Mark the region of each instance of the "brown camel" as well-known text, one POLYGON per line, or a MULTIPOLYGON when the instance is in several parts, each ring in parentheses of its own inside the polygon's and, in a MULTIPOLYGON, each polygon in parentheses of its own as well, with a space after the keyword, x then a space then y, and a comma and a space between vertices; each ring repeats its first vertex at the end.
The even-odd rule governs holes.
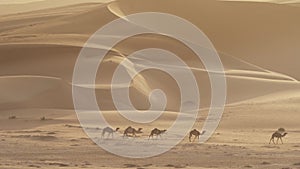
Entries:
POLYGON ((152 139, 155 134, 158 138, 159 135, 161 138, 161 135, 165 133, 167 130, 160 130, 156 128, 152 130, 149 136, 149 140, 152 136, 152 139))
POLYGON ((197 137, 199 141, 200 134, 201 135, 202 135, 206 132, 204 131, 201 132, 201 133, 197 130, 195 129, 191 131, 189 135, 189 141, 192 142, 191 140, 192 136, 195 136, 193 142, 194 142, 197 137))
POLYGON ((131 136, 128 134, 132 134, 132 136, 136 137, 136 134, 144 133, 142 132, 142 128, 140 128, 137 130, 134 128, 130 126, 129 127, 125 129, 123 137, 126 136, 131 136))
POLYGON ((110 134, 111 135, 113 139, 113 133, 118 131, 119 129, 120 128, 116 128, 115 130, 109 127, 107 127, 103 129, 102 131, 102 135, 101 135, 103 139, 105 135, 105 133, 109 133, 108 134, 107 138, 109 138, 110 134))
POLYGON ((274 140, 276 136, 277 140, 276 144, 278 144, 278 140, 280 139, 282 144, 283 144, 282 137, 285 137, 288 133, 281 134, 279 131, 277 131, 273 133, 270 140, 269 145, 271 142, 272 141, 275 145, 275 141, 274 140))

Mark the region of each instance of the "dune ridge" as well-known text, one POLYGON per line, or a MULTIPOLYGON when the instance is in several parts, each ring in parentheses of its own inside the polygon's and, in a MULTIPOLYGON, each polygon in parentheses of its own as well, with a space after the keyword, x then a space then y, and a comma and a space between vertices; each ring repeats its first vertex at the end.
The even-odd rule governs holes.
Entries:
MULTIPOLYGON (((295 168, 299 162, 299 136, 300 83, 299 62, 300 26, 298 21, 300 14, 299 8, 284 4, 249 2, 228 2, 209 0, 192 0, 188 1, 174 0, 118 0, 107 4, 101 3, 87 3, 8 15, 0 15, 0 143, 1 147, 0 160, 0 168, 140 168, 225 168, 295 168), (157 139, 147 140, 152 128, 166 129, 172 125, 180 112, 180 91, 175 80, 166 73, 156 70, 146 70, 133 78, 136 68, 151 64, 150 60, 138 56, 128 57, 134 52, 148 48, 158 48, 170 51, 185 61, 194 74, 199 85, 200 99, 199 113, 193 128, 200 130, 205 122, 211 102, 211 90, 207 70, 195 54, 178 40, 165 36, 150 34, 144 34, 125 39, 110 49, 105 45, 93 44, 87 47, 109 51, 100 66, 94 84, 72 84, 72 76, 77 57, 88 38, 102 26, 117 18, 133 13, 149 11, 165 12, 177 15, 191 21, 207 35, 215 46, 223 63, 227 80, 228 95, 224 113, 217 130, 207 143, 203 144, 192 143, 186 138, 167 153, 152 158, 139 160, 118 157, 107 152, 97 146, 83 131, 74 109, 72 98, 72 87, 95 92, 102 114, 113 128, 120 127, 120 131, 115 133, 115 139, 123 139, 122 135, 127 126, 142 127, 144 132, 135 139, 145 141, 151 145, 161 146, 160 142, 173 133, 168 133, 157 139), (157 89, 164 91, 168 100, 165 111, 156 121, 149 124, 138 124, 124 118, 116 109, 111 96, 111 82, 113 73, 120 64, 134 80, 129 87, 131 102, 137 110, 146 110, 150 107, 149 96, 152 90, 157 89), (280 127, 286 128, 288 135, 283 139, 284 145, 269 145, 268 142, 272 133, 280 127)), ((93 131, 98 140, 110 144, 111 139, 100 139, 101 131, 107 126, 97 124, 86 129, 93 131)), ((169 60, 162 58, 161 66, 176 70, 187 69, 179 66, 172 66, 169 60)), ((86 110, 87 114, 95 117, 100 114, 94 110, 86 110)), ((94 63, 96 57, 90 56, 84 59, 94 63)), ((117 88, 126 88, 125 84, 120 83, 113 86, 117 88)), ((87 103, 91 100, 82 95, 87 103)), ((110 39, 115 36, 105 35, 110 39)), ((135 141, 129 138, 125 141, 135 141)), ((221 72, 209 72, 217 74, 221 72)))
MULTIPOLYGON (((32 55, 31 50, 33 46, 40 46, 38 49, 40 57, 28 57, 26 62, 21 64, 15 63, 12 65, 18 65, 17 70, 15 66, 10 68, 3 65, 3 75, 26 75, 51 76, 60 78, 71 84, 71 73, 78 53, 90 34, 106 22, 126 14, 140 10, 133 8, 129 12, 125 1, 116 1, 106 5, 92 4, 86 4, 81 7, 77 5, 66 7, 68 10, 73 8, 82 12, 76 13, 70 13, 66 11, 58 13, 53 9, 47 10, 47 18, 55 17, 46 23, 37 24, 31 27, 22 27, 11 30, 3 30, 0 32, 2 45, 0 47, 2 51, 10 52, 10 59, 2 57, 8 63, 14 63, 12 58, 16 58, 21 53, 15 52, 11 52, 11 49, 17 47, 21 49, 25 55, 32 55), (52 71, 52 67, 46 66, 50 62, 61 70, 67 70, 67 72, 61 71, 52 71), (34 68, 30 70, 28 68, 31 63, 36 63, 34 67, 50 67, 46 70, 34 68), (98 15, 105 18, 102 23, 94 22, 98 15), (74 29, 79 22, 82 25, 90 25, 82 29, 74 29), (48 50, 53 51, 51 54, 45 53, 48 50), (60 57, 60 62, 56 60, 60 57), (43 61, 46 57, 47 62, 43 61)), ((239 99, 257 97, 274 91, 286 89, 285 84, 288 86, 297 86, 299 74, 294 73, 290 74, 290 70, 285 66, 272 68, 264 67, 265 63, 259 61, 266 59, 261 59, 257 56, 253 63, 250 56, 243 57, 237 52, 232 51, 227 47, 220 47, 220 45, 216 45, 224 65, 229 85, 229 92, 228 103, 239 102, 239 99), (237 94, 234 90, 238 84, 243 84, 242 89, 245 93, 237 94), (272 88, 266 87, 275 82, 272 88), (254 89, 253 84, 259 83, 254 89), (238 81, 245 81, 240 83, 234 84, 238 81), (248 88, 253 88, 250 90, 244 90, 248 88), (256 89, 258 91, 253 93, 256 89)), ((133 38, 125 48, 122 44, 118 45, 111 50, 102 66, 108 68, 107 73, 112 74, 117 65, 124 61, 129 54, 137 49, 141 49, 145 46, 149 44, 147 41, 156 43, 160 46, 171 50, 176 53, 176 47, 182 45, 169 38, 152 38, 148 35, 139 37, 133 38), (148 43, 137 45, 141 40, 148 43), (167 46, 173 44, 173 49, 167 46)), ((140 78, 135 79, 134 91, 138 92, 137 95, 141 95, 144 99, 136 104, 146 105, 140 102, 148 100, 148 94, 155 88, 159 86, 165 88, 155 78, 148 75, 140 75, 140 78), (148 82, 152 84, 146 88, 148 82), (152 82, 147 81, 152 78, 152 82)), ((110 80, 109 76, 100 76, 103 80, 96 79, 96 87, 100 93, 108 93, 110 80)), ((202 74, 198 78, 198 82, 205 80, 207 72, 204 67, 190 65, 191 69, 197 74, 202 74)), ((211 1, 196 2, 194 3, 205 4, 218 7, 224 3, 221 2, 211 1)), ((209 98, 210 92, 207 88, 209 88, 209 84, 205 84, 205 87, 202 89, 204 98, 209 98)), ((167 2, 157 2, 159 7, 158 11, 165 11, 167 2)), ((264 8, 272 10, 280 7, 263 4, 264 8)), ((220 44, 218 40, 211 36, 210 32, 204 29, 208 36, 213 38, 213 43, 220 44)), ((10 24, 12 28, 15 23, 11 23, 9 18, 4 17, 3 22, 10 24)), ((139 60, 139 66, 143 66, 143 62, 147 64, 147 60, 139 60)), ((91 84, 77 84, 90 89, 91 84)), ((35 13, 27 13, 28 18, 35 17, 35 13)), ((190 60, 190 56, 183 56, 183 51, 181 57, 185 60, 190 60)), ((130 65, 124 65, 129 72, 133 70, 130 65)), ((208 106, 210 101, 205 99, 203 106, 208 106)), ((146 11, 152 8, 150 4, 146 6, 146 11)), ((25 25, 32 22, 30 19, 23 23, 25 25)), ((177 15, 182 16, 181 10, 178 10, 177 15)), ((17 14, 12 19, 18 21, 17 14)), ((294 58, 293 54, 289 54, 288 58, 294 58)), ((196 22, 201 29, 203 24, 196 22)), ((261 55, 262 53, 258 52, 252 55, 261 55)), ((166 93, 170 95, 171 91, 167 89, 166 93)), ((114 106, 108 106, 108 109, 114 109, 114 106)), ((132 1, 131 3, 141 3, 138 1, 132 1)), ((245 8, 245 5, 239 4, 240 7, 245 8)), ((109 98, 104 102, 111 102, 109 98)), ((148 107, 138 106, 143 109, 148 107)), ((289 7, 281 7, 289 10, 289 7)), ((102 49, 108 49, 104 45, 102 49)), ((181 3, 178 1, 175 6, 181 3)), ((190 17, 193 21, 195 17, 190 17)), ((291 13, 295 12, 292 8, 291 13)), ((129 64, 132 61, 127 60, 129 64)), ((234 46, 236 42, 232 42, 234 46)), ((169 11, 173 13, 176 11, 169 11)))

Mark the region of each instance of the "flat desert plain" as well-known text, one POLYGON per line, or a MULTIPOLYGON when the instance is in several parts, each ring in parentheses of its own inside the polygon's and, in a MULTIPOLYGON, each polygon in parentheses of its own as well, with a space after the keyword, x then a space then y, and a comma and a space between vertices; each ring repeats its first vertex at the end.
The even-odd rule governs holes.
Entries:
MULTIPOLYGON (((300 169, 300 72, 300 8, 296 1, 286 4, 255 2, 200 0, 120 0, 106 3, 83 3, 37 10, 33 9, 24 13, 9 13, 0 15, 0 168, 6 169, 25 168, 133 168, 145 169, 158 168, 239 168, 300 169), (76 115, 72 98, 72 87, 79 87, 94 90, 103 115, 113 128, 120 127, 119 131, 115 133, 115 139, 119 138, 127 127, 143 128, 143 132, 136 139, 146 139, 153 128, 168 129, 180 112, 180 91, 173 78, 163 72, 156 70, 148 70, 135 77, 129 91, 132 103, 137 109, 144 110, 149 108, 149 95, 153 89, 162 89, 168 100, 164 114, 154 122, 147 124, 134 123, 120 116, 114 105, 109 86, 115 69, 126 60, 128 55, 136 51, 147 48, 159 48, 171 51, 182 59, 191 68, 199 85, 201 104, 194 128, 201 130, 207 116, 211 98, 211 90, 207 71, 201 62, 189 48, 177 40, 163 35, 141 34, 125 39, 113 47, 106 55, 97 74, 96 88, 71 83, 75 62, 84 44, 93 33, 106 24, 118 18, 139 12, 160 12, 169 13, 184 18, 194 24, 205 33, 214 45, 219 54, 225 70, 227 85, 227 99, 223 116, 216 131, 206 143, 189 142, 188 136, 168 152, 149 158, 135 159, 120 157, 105 151, 94 143, 83 130, 76 115), (282 138, 284 144, 268 144, 272 133, 282 126, 288 134, 282 138)), ((160 137, 148 141, 158 145, 162 140, 166 140, 171 133, 167 133, 160 137)), ((107 127, 100 124, 94 130, 101 136, 102 128, 107 127)), ((123 65, 128 71, 133 71, 131 66, 123 65)), ((140 59, 139 64, 143 65, 147 60, 140 59)), ((93 56, 87 60, 93 61, 93 56)), ((166 63, 163 57, 161 63, 166 63)), ((108 142, 113 139, 103 139, 108 142)))

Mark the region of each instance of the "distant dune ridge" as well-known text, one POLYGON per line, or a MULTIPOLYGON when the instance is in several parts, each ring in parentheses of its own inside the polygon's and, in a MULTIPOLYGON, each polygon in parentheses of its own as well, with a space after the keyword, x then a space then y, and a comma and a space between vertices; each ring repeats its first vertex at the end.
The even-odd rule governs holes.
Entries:
MULTIPOLYGON (((120 131, 131 125, 136 128, 143 127, 146 134, 156 127, 166 130, 173 122, 180 110, 180 91, 173 78, 162 72, 155 70, 148 70, 143 72, 133 80, 129 90, 132 103, 139 110, 148 109, 150 105, 148 96, 152 90, 158 88, 164 91, 168 100, 165 113, 158 121, 145 126, 128 121, 118 115, 112 99, 110 84, 115 69, 127 56, 136 51, 147 48, 159 48, 168 50, 179 56, 192 70, 199 85, 201 105, 195 127, 200 131, 210 105, 211 93, 209 78, 204 66, 190 49, 177 40, 161 35, 145 34, 129 38, 116 45, 106 56, 97 75, 95 89, 91 88, 91 84, 72 84, 73 69, 78 55, 88 38, 101 27, 119 17, 139 12, 163 12, 173 14, 188 20, 200 28, 211 40, 219 54, 225 69, 228 90, 227 103, 223 118, 216 134, 208 141, 213 144, 203 147, 183 143, 161 159, 157 159, 159 167, 178 167, 189 162, 197 167, 202 166, 209 168, 216 166, 224 168, 224 160, 233 162, 233 167, 242 168, 246 166, 244 157, 250 155, 248 162, 256 165, 251 168, 261 168, 261 155, 266 159, 265 166, 269 162, 282 169, 286 161, 281 155, 295 149, 288 157, 291 164, 297 164, 299 156, 299 145, 300 73, 299 69, 300 39, 300 8, 275 0, 270 3, 246 2, 230 2, 210 0, 119 0, 107 3, 89 3, 92 1, 46 0, 26 4, 0 5, 0 132, 6 152, 13 151, 11 144, 22 138, 26 146, 16 145, 19 149, 34 153, 19 161, 31 161, 35 164, 39 164, 37 156, 48 159, 47 155, 43 154, 37 149, 27 150, 36 146, 35 141, 39 141, 38 146, 47 153, 60 141, 59 148, 69 146, 76 152, 56 154, 60 159, 70 163, 46 162, 42 164, 74 167, 79 158, 87 158, 95 164, 108 167, 112 166, 123 168, 128 161, 119 159, 95 148, 93 144, 87 141, 86 136, 79 128, 69 126, 79 126, 72 100, 72 87, 78 87, 88 90, 95 90, 99 106, 103 110, 103 114, 112 124, 113 128, 120 127, 120 131), (263 145, 268 142, 272 133, 279 127, 284 127, 289 133, 284 139, 285 147, 263 145), (215 152, 223 161, 214 163, 209 160, 215 152), (176 165, 170 164, 178 155, 175 150, 183 154, 176 165), (87 151, 78 145, 87 145, 87 149, 95 156, 79 154, 87 151), (206 153, 200 160, 198 149, 206 153), (110 158, 118 159, 115 165, 110 158), (12 115, 17 118, 8 120, 12 115), (41 116, 48 120, 41 121, 41 116), (30 133, 25 134, 23 130, 30 133)), ((0 164, 11 163, 22 165, 12 160, 18 155, 10 154, 0 159, 0 164)), ((148 60, 142 59, 138 61, 142 65, 148 60)), ((138 167, 145 166, 144 162, 138 162, 138 167)), ((294 5, 300 1, 288 1, 294 5)), ((129 70, 133 70, 130 66, 124 65, 129 70)), ((22 152, 16 152, 22 157, 22 152)), ((146 161, 152 165, 153 161, 146 161)), ((89 60, 96 59, 90 56, 89 60)))
MULTIPOLYGON (((13 0, 15 1, 7 0, 3 0, 1 1, 0 2, 0 15, 4 15, 16 13, 31 12, 29 11, 40 10, 50 8, 55 8, 64 6, 77 4, 84 3, 108 3, 114 0, 62 0, 64 1, 58 0, 13 0)), ((221 0, 219 1, 224 1, 245 2, 266 2, 271 3, 284 4, 294 6, 300 6, 300 1, 298 0, 221 0)))
POLYGON ((1 1, 0 2, 0 15, 4 15, 18 13, 28 12, 37 10, 41 10, 51 8, 55 8, 70 5, 85 3, 106 3, 112 1, 110 0, 62 0, 64 1, 58 0, 12 0, 14 1, 8 0, 3 0, 1 1))

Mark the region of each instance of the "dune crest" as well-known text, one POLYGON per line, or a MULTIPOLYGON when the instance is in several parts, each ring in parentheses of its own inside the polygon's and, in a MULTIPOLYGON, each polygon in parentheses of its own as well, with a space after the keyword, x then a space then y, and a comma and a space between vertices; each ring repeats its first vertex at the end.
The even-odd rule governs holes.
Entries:
MULTIPOLYGON (((0 160, 0 168, 125 168, 150 168, 157 169, 182 168, 193 169, 200 168, 294 168, 299 165, 299 144, 300 74, 299 70, 300 36, 299 8, 291 7, 299 1, 283 1, 288 4, 277 4, 284 2, 279 0, 272 0, 272 3, 245 2, 229 2, 213 0, 119 0, 108 3, 87 3, 83 0, 44 0, 45 2, 23 5, 21 10, 19 5, 9 7, 0 5, 0 143, 1 147, 0 160), (209 83, 208 71, 192 50, 175 39, 164 35, 142 34, 125 39, 111 48, 104 44, 89 44, 89 49, 109 50, 98 70, 94 84, 73 84, 72 79, 74 67, 77 58, 82 48, 90 36, 101 27, 118 18, 138 12, 164 12, 179 16, 193 23, 207 35, 217 49, 224 67, 227 81, 227 104, 218 128, 207 144, 190 143, 187 137, 166 153, 149 159, 137 160, 116 157, 95 145, 83 130, 93 131, 93 137, 102 143, 114 145, 114 139, 124 140, 124 144, 135 140, 139 144, 146 142, 148 146, 162 146, 161 142, 170 139, 171 134, 168 129, 182 113, 187 120, 191 118, 190 113, 180 112, 181 99, 180 90, 175 80, 165 72, 151 69, 143 71, 137 75, 138 68, 144 68, 154 60, 159 61, 158 65, 176 71, 181 71, 187 67, 174 65, 169 59, 149 56, 130 55, 146 48, 157 48, 169 51, 176 55, 186 63, 193 73, 199 86, 200 98, 199 114, 193 128, 200 132, 206 119, 211 102, 211 84, 209 83), (133 106, 139 110, 148 110, 150 106, 149 96, 154 89, 161 89, 166 95, 166 109, 158 119, 148 124, 138 124, 123 117, 116 109, 111 92, 113 75, 118 66, 124 68, 124 75, 133 78, 128 87, 122 80, 112 86, 118 89, 128 89, 133 106), (100 115, 97 110, 84 109, 92 125, 85 128, 81 126, 74 108, 72 97, 72 87, 94 92, 102 115, 109 123, 111 128, 120 128, 113 138, 100 139, 102 130, 108 126, 93 123, 100 115), (268 142, 272 133, 283 126, 289 134, 284 138, 284 145, 269 145, 268 142), (128 126, 143 128, 143 132, 135 139, 121 137, 128 126), (149 135, 154 128, 168 130, 161 138, 148 140, 149 135), (69 6, 59 6, 58 1, 62 4, 73 3, 69 6), (11 8, 23 13, 10 13, 11 8), (85 4, 73 4, 83 1, 85 4)), ((97 56, 85 56, 85 61, 92 63, 96 62, 97 56)), ((90 103, 91 99, 82 94, 83 101, 90 103)), ((125 113, 134 115, 132 110, 121 110, 125 113)), ((107 38, 116 38, 115 35, 101 35, 107 38)), ((195 103, 186 101, 184 105, 195 105, 195 103)), ((149 111, 149 116, 161 111, 149 111)), ((209 72, 216 75, 221 72, 209 72)), ((133 24, 130 20, 123 20, 133 24)))

